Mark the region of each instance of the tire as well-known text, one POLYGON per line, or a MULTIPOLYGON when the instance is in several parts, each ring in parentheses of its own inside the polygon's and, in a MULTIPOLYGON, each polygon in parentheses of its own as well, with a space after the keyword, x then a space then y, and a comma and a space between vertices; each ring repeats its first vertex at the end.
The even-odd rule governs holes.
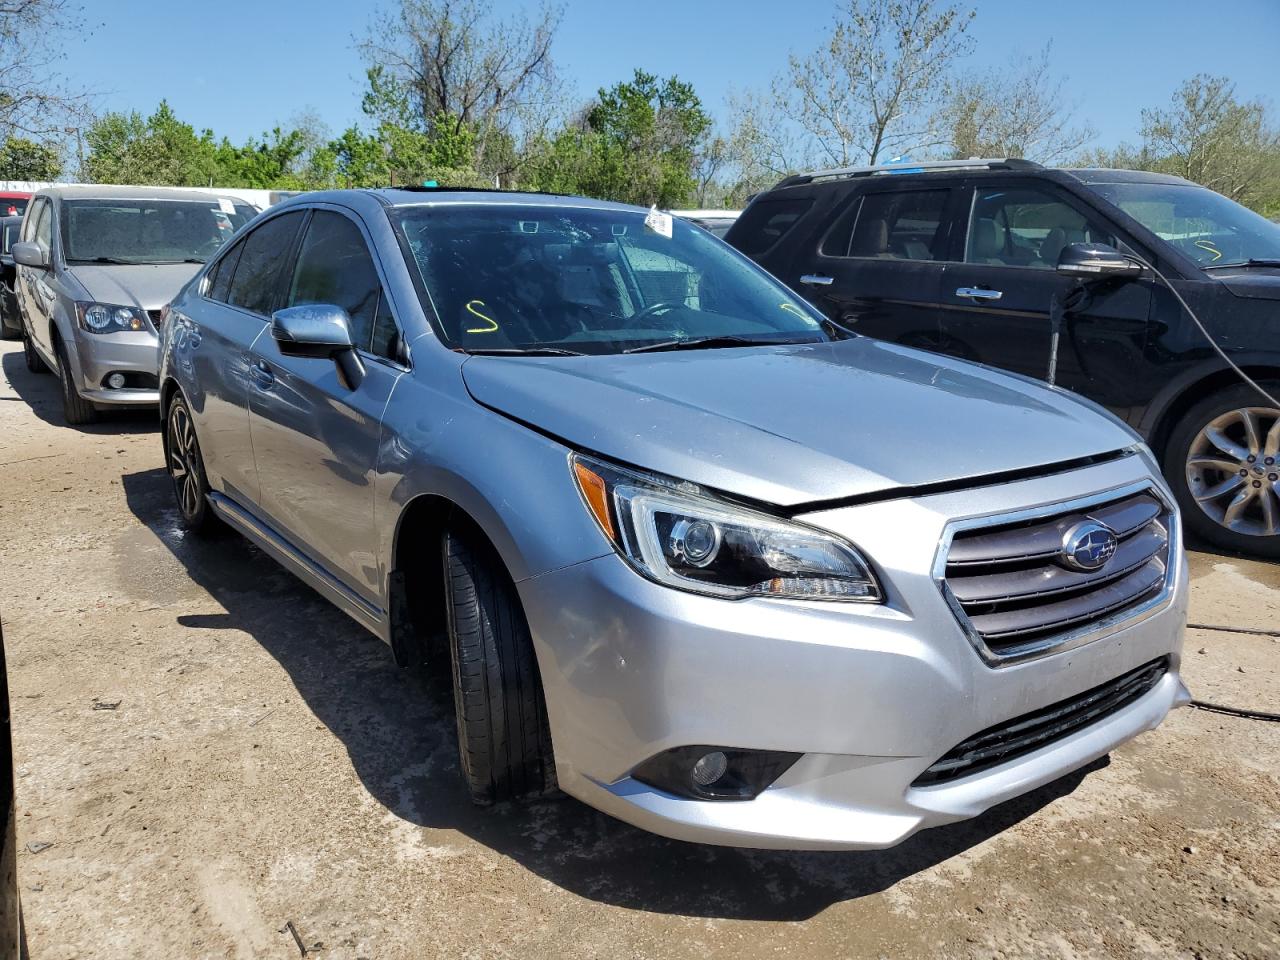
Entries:
MULTIPOLYGON (((1280 412, 1248 385, 1241 383, 1217 392, 1194 405, 1173 428, 1164 455, 1165 474, 1178 501, 1186 529, 1223 551, 1280 559, 1280 412)), ((1273 381, 1260 384, 1273 395, 1280 394, 1280 383, 1273 381)))
POLYGON ((209 488, 193 420, 185 400, 180 393, 175 393, 166 412, 165 421, 166 470, 172 482, 181 525, 187 530, 202 534, 214 533, 221 525, 208 500, 209 488))
POLYGON ((37 352, 29 336, 24 329, 22 335, 25 364, 29 372, 40 374, 46 374, 51 371, 37 352))
POLYGON ((455 530, 444 534, 444 569, 455 710, 461 767, 473 802, 482 806, 505 800, 535 797, 554 792, 556 781, 544 696, 529 629, 512 580, 492 548, 455 530))
POLYGON ((86 400, 78 394, 71 376, 65 347, 59 342, 56 346, 58 368, 63 404, 64 417, 67 423, 73 425, 80 425, 94 423, 99 419, 98 411, 91 402, 86 400))

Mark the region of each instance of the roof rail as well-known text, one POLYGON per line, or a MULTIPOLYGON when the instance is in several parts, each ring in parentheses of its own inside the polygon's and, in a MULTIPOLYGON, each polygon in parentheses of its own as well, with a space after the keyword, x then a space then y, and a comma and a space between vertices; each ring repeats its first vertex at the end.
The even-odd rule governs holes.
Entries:
POLYGON ((905 161, 870 166, 826 169, 789 176, 778 183, 774 189, 813 182, 817 180, 849 178, 891 174, 906 174, 939 170, 976 169, 1007 170, 1042 169, 1042 164, 1019 158, 970 158, 961 160, 929 161, 905 161))

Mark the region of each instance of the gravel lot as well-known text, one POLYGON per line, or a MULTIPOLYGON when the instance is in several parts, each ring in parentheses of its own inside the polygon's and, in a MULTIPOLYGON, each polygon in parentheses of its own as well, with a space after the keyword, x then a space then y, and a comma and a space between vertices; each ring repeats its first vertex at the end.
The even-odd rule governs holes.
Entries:
MULTIPOLYGON (((298 957, 303 952, 324 958, 575 957, 1250 957, 1280 957, 1280 726, 1186 708, 1100 764, 967 823, 922 833, 895 850, 863 854, 785 854, 697 847, 641 833, 570 800, 482 811, 469 807, 457 774, 447 682, 398 672, 384 646, 235 535, 210 542, 185 539, 176 527, 154 413, 122 415, 84 430, 63 425, 54 377, 28 374, 17 343, 3 344, 0 395, 0 595, 12 688, 19 809, 19 876, 33 958, 298 957), (25 844, 53 844, 33 855, 25 844)), ((1200 698, 1280 712, 1280 641, 1267 636, 1193 629, 1187 636, 1185 674, 1200 698)), ((1192 622, 1259 629, 1280 629, 1280 567, 1203 553, 1193 555, 1192 622)))

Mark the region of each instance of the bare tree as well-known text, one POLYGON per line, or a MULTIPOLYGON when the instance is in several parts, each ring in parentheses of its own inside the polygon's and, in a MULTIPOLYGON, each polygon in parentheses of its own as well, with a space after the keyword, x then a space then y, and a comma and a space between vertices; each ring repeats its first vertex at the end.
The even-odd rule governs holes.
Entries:
POLYGON ((773 93, 784 114, 798 125, 808 136, 812 151, 821 161, 841 166, 860 162, 875 163, 893 155, 933 146, 928 109, 956 59, 968 53, 973 42, 966 32, 974 14, 935 0, 845 0, 834 24, 829 41, 807 56, 791 55, 787 72, 774 83, 773 93))
POLYGON ((0 0, 0 137, 29 137, 40 141, 61 140, 68 130, 74 131, 89 115, 86 93, 70 90, 58 74, 57 65, 64 58, 66 41, 83 26, 83 9, 71 0, 0 0))
POLYGON ((716 173, 723 186, 722 202, 732 206, 741 205, 751 195, 771 186, 783 177, 798 170, 809 162, 798 139, 794 126, 779 109, 775 101, 749 94, 733 93, 727 99, 728 133, 720 142, 721 153, 716 173))
POLYGON ((959 159, 975 156, 1021 157, 1054 164, 1076 156, 1097 134, 1089 125, 1075 125, 1075 106, 1064 94, 1065 78, 1054 76, 1050 66, 1051 44, 1047 44, 1039 55, 1013 59, 1008 69, 962 75, 948 85, 947 96, 934 121, 942 137, 947 155, 959 159))
POLYGON ((378 15, 358 48, 372 69, 379 69, 408 92, 412 107, 424 128, 443 120, 454 125, 454 135, 467 126, 477 133, 477 164, 483 169, 500 154, 512 156, 511 139, 530 126, 543 125, 556 88, 556 75, 550 49, 563 15, 561 7, 543 6, 534 21, 520 13, 501 19, 481 0, 399 0, 393 8, 378 15))

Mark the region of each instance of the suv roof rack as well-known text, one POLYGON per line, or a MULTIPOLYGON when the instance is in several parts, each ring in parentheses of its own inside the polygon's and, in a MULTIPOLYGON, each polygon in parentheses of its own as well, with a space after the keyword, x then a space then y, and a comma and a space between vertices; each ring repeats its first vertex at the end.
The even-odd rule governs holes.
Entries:
POLYGON ((906 161, 868 166, 826 169, 793 175, 785 178, 776 185, 774 189, 813 182, 822 179, 837 179, 892 174, 906 174, 939 170, 974 169, 1008 170, 1043 169, 1041 164, 1020 158, 972 158, 960 160, 932 161, 906 161))

